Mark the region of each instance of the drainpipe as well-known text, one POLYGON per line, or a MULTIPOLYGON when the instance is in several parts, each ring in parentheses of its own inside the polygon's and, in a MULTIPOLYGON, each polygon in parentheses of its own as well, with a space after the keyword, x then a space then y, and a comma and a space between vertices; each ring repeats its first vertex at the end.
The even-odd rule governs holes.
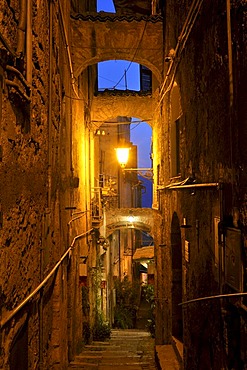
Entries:
MULTIPOLYGON (((47 180, 48 186, 47 203, 46 216, 50 225, 51 199, 51 139, 52 109, 52 30, 53 4, 50 0, 49 7, 49 64, 48 97, 48 165, 47 180)), ((27 0, 28 15, 27 28, 27 79, 31 84, 32 76, 32 60, 31 37, 31 32, 32 34, 31 25, 31 0, 27 0)), ((43 370, 43 328, 44 324, 43 309, 44 302, 43 295, 43 286, 40 290, 39 318, 39 366, 40 370, 43 370)), ((44 255, 43 246, 41 246, 40 255, 40 280, 43 281, 44 277, 44 255)))
POLYGON ((53 30, 52 32, 53 24, 53 20, 52 22, 53 14, 53 2, 54 1, 50 0, 49 9, 49 72, 48 93, 48 197, 47 206, 49 210, 51 207, 51 161, 52 157, 51 152, 51 139, 52 117, 52 70, 53 62, 52 58, 53 44, 52 37, 53 39, 53 30))
POLYGON ((32 82, 32 5, 31 0, 26 0, 27 2, 26 7, 27 5, 27 14, 26 33, 26 77, 27 81, 31 86, 32 82))
MULTIPOLYGON (((221 229, 218 233, 220 240, 218 241, 219 245, 219 282, 220 294, 224 293, 223 292, 223 280, 224 282, 223 276, 224 256, 224 237, 222 233, 222 231, 221 229)), ((223 184, 221 183, 219 187, 219 192, 220 212, 220 221, 222 224, 223 220, 224 211, 223 208, 223 184)))
MULTIPOLYGON (((39 370, 43 370, 43 303, 44 305, 43 298, 43 294, 44 290, 42 286, 39 293, 40 297, 39 302, 39 370)), ((43 242, 40 249, 40 281, 42 282, 44 278, 44 247, 43 242)), ((46 231, 45 228, 46 223, 45 222, 44 217, 46 217, 46 215, 44 215, 42 221, 42 235, 44 236, 46 231)), ((43 237, 42 236, 42 241, 44 241, 43 237)))
POLYGON ((60 0, 58 0, 59 10, 61 17, 62 24, 62 28, 65 40, 67 54, 68 58, 69 66, 70 71, 72 88, 77 98, 79 99, 79 96, 76 90, 75 83, 75 78, 73 70, 73 66, 71 54, 68 35, 66 30, 65 21, 61 4, 60 0))
POLYGON ((25 34, 26 28, 27 13, 27 9, 26 0, 20 0, 19 4, 20 6, 20 16, 18 26, 17 46, 17 50, 16 52, 18 56, 22 55, 24 51, 25 34))
POLYGON ((231 5, 230 0, 226 0, 226 5, 227 25, 227 31, 228 51, 228 62, 229 82, 229 98, 230 108, 232 108, 233 104, 233 71, 232 52, 232 42, 231 23, 231 5))
MULTIPOLYGON (((229 125, 230 147, 230 156, 231 176, 232 196, 232 198, 234 193, 233 190, 234 179, 233 170, 233 149, 232 134, 233 112, 233 100, 234 96, 233 87, 233 70, 232 49, 232 42, 231 21, 231 0, 226 0, 226 7, 227 27, 227 31, 228 53, 228 64, 229 86, 229 125)), ((233 205, 233 198, 232 200, 232 207, 233 205)))

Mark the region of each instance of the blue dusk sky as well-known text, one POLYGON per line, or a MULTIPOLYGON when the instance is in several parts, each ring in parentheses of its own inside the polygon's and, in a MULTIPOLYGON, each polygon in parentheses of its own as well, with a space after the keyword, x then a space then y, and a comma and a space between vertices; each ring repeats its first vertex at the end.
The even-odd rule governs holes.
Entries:
MULTIPOLYGON (((130 61, 116 60, 109 61, 98 63, 98 72, 99 88, 102 89, 114 89, 124 90, 126 89, 140 91, 140 84, 139 65, 135 63, 131 63, 130 61)), ((145 122, 140 122, 144 117, 132 117, 132 122, 138 121, 135 123, 131 124, 131 140, 134 144, 138 146, 138 167, 150 167, 151 164, 150 159, 150 151, 152 131, 151 127, 145 122)))
MULTIPOLYGON (((101 89, 106 89, 133 90, 140 91, 140 79, 139 64, 130 61, 122 60, 112 60, 98 63, 98 87, 101 89)), ((144 117, 132 117, 132 122, 130 130, 132 144, 137 145, 138 151, 138 168, 151 167, 150 153, 152 132, 151 126, 145 122, 139 122, 144 117)), ((112 0, 97 0, 97 12, 102 11, 115 13, 115 9, 112 0)), ((143 207, 150 207, 151 197, 151 182, 142 178, 147 188, 147 192, 143 199, 143 207)))
POLYGON ((102 11, 111 12, 115 12, 115 8, 112 0, 97 0, 97 11, 101 11, 102 9, 102 11))
MULTIPOLYGON (((99 63, 98 66, 98 83, 100 89, 114 89, 124 90, 126 89, 140 91, 140 83, 139 64, 130 61, 120 60, 112 60, 99 63)), ((151 127, 145 122, 131 124, 131 141, 138 146, 138 167, 151 167, 150 155, 150 151, 152 131, 151 127)), ((115 12, 114 4, 112 0, 97 0, 97 11, 115 12)), ((140 121, 140 117, 136 118, 132 117, 132 121, 140 121)))

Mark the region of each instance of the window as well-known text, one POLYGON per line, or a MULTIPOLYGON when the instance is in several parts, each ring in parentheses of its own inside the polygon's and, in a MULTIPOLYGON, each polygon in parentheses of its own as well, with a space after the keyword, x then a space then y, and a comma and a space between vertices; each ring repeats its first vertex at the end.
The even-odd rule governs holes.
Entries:
POLYGON ((151 92, 152 90, 152 74, 151 70, 150 70, 146 67, 142 65, 140 65, 140 87, 141 91, 146 92, 151 92))

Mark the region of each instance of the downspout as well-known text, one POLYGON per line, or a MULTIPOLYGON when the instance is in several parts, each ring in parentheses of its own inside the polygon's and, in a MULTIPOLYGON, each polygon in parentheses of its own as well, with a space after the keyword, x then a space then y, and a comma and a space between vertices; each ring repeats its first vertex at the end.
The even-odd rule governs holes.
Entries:
MULTIPOLYGON (((51 197, 51 142, 52 106, 52 30, 53 4, 51 0, 49 4, 49 65, 48 88, 48 150, 48 159, 47 182, 48 186, 47 199, 47 203, 46 216, 48 219, 49 225, 50 227, 51 197)), ((44 336, 43 332, 44 322, 43 309, 44 303, 43 290, 43 286, 40 290, 39 319, 39 366, 40 370, 43 370, 43 358, 44 336)), ((32 0, 27 0, 28 13, 27 32, 27 79, 31 84, 32 76, 32 60, 31 37, 31 7, 30 1, 32 0)), ((43 246, 41 246, 40 255, 40 281, 43 281, 44 277, 44 255, 43 246)))
POLYGON ((233 71, 232 52, 232 42, 231 23, 231 4, 230 0, 226 0, 226 5, 227 25, 227 31, 228 51, 228 62, 229 82, 229 99, 230 109, 232 109, 233 103, 233 71))
MULTIPOLYGON (((231 0, 226 0, 226 7, 227 27, 227 31, 228 53, 228 65, 229 87, 229 125, 230 147, 230 159, 231 175, 232 197, 233 197, 233 186, 234 182, 233 167, 233 150, 232 133, 233 111, 233 100, 234 96, 233 91, 233 71, 232 50, 232 42, 231 21, 231 0)), ((233 199, 232 200, 232 207, 233 205, 233 199)))
POLYGON ((50 0, 49 7, 49 68, 48 95, 48 193, 47 206, 49 211, 51 207, 51 166, 52 162, 51 147, 51 138, 52 118, 52 74, 53 60, 52 56, 53 48, 53 40, 52 42, 53 34, 53 20, 52 22, 53 14, 53 0, 50 0))
POLYGON ((27 14, 26 33, 26 77, 27 81, 30 85, 31 87, 32 83, 32 5, 31 0, 26 0, 27 2, 26 7, 27 5, 27 14))
MULTIPOLYGON (((43 370, 43 309, 44 301, 43 296, 44 290, 42 286, 39 293, 40 297, 39 304, 39 370, 43 370)), ((40 281, 44 281, 44 249, 43 242, 40 249, 40 281)), ((42 236, 45 235, 45 226, 44 217, 46 217, 47 216, 43 216, 42 223, 42 236)), ((42 239, 43 241, 43 236, 42 239)))
MULTIPOLYGON (((222 231, 223 230, 218 230, 218 235, 220 239, 219 241, 218 239, 219 251, 219 270, 218 274, 219 278, 219 282, 220 294, 224 293, 223 292, 223 281, 224 283, 223 274, 224 254, 224 237, 222 231)), ((223 186, 222 182, 219 186, 219 192, 220 212, 220 221, 222 224, 223 220, 224 213, 223 204, 223 186)))
POLYGON ((18 26, 17 46, 17 48, 16 52, 18 57, 22 55, 23 55, 24 51, 25 37, 26 28, 27 20, 27 7, 26 0, 21 0, 19 1, 20 7, 20 16, 18 26))
POLYGON ((64 17, 60 0, 58 0, 59 9, 61 17, 63 31, 66 47, 67 54, 68 58, 69 66, 70 71, 72 88, 75 94, 76 98, 80 99, 79 98, 79 96, 76 90, 75 85, 75 78, 73 70, 73 65, 72 60, 71 53, 69 45, 69 40, 68 35, 66 30, 64 17))

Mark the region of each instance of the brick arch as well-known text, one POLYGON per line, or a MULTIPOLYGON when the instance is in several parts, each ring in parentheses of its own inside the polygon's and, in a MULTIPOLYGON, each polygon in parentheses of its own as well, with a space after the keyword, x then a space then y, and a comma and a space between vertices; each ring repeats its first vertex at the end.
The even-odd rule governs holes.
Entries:
POLYGON ((115 95, 109 94, 103 93, 105 94, 100 94, 93 99, 92 104, 91 115, 91 119, 97 126, 97 121, 100 127, 101 123, 117 116, 134 117, 138 118, 150 124, 151 128, 153 125, 153 115, 155 103, 156 100, 150 95, 146 96, 141 96, 137 94, 135 96, 131 95, 115 95))
POLYGON ((71 17, 71 42, 72 58, 75 77, 77 77, 87 66, 104 61, 117 59, 120 60, 127 60, 142 64, 149 68, 154 74, 159 82, 162 80, 163 60, 163 39, 162 18, 159 17, 133 18, 129 20, 125 17, 118 16, 102 15, 92 16, 94 15, 84 15, 81 14, 71 17))

